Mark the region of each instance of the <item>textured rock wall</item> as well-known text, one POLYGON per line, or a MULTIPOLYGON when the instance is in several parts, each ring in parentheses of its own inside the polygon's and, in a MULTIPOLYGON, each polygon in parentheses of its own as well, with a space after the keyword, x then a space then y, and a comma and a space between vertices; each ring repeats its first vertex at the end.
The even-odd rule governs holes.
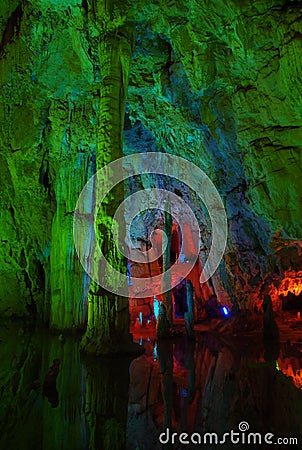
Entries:
MULTIPOLYGON (((285 234, 298 240, 302 238, 301 205, 301 83, 302 39, 301 4, 296 1, 260 1, 172 2, 130 2, 136 22, 136 43, 132 62, 125 128, 124 154, 155 149, 183 156, 201 167, 215 183, 226 205, 230 231, 227 253, 213 284, 220 297, 224 287, 230 296, 245 304, 268 270, 277 271, 274 252, 270 245, 272 235, 282 227, 285 234)), ((97 59, 97 35, 88 13, 93 3, 79 0, 59 1, 15 1, 1 2, 0 82, 2 99, 0 106, 1 148, 0 158, 1 200, 0 224, 1 234, 0 261, 0 315, 34 315, 55 327, 69 327, 85 321, 85 298, 89 280, 84 276, 75 254, 72 238, 72 214, 78 194, 95 169, 96 127, 99 99, 100 68, 97 59)), ((200 222, 206 248, 210 237, 205 213, 193 198, 192 203, 200 222)))
POLYGON ((98 69, 94 70, 94 60, 88 39, 87 17, 79 2, 2 2, 1 57, 0 81, 2 97, 1 106, 1 211, 0 226, 1 230, 0 269, 1 273, 0 314, 33 314, 56 327, 68 327, 85 321, 84 293, 87 289, 87 280, 75 255, 72 234, 72 222, 76 199, 87 180, 95 170, 96 133, 94 123, 98 107, 97 96, 97 85, 98 69))
MULTIPOLYGON (((244 305, 256 287, 270 270, 279 273, 271 243, 272 235, 281 228, 284 234, 297 239, 302 237, 300 176, 302 167, 301 154, 301 68, 302 43, 301 38, 301 6, 299 2, 272 1, 246 2, 172 2, 150 3, 139 12, 137 49, 132 65, 128 100, 129 128, 125 133, 128 151, 160 150, 183 156, 200 166, 211 177, 224 200, 229 221, 229 237, 228 248, 218 276, 214 277, 213 283, 219 298, 223 288, 244 305)), ((195 204, 195 210, 201 210, 200 204, 195 204)))

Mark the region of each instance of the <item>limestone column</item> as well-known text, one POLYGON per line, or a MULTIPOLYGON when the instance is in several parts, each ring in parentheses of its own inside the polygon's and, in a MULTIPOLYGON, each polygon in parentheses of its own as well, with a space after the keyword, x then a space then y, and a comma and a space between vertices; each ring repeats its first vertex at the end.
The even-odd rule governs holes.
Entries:
MULTIPOLYGON (((99 61, 101 73, 99 114, 98 130, 97 169, 99 170, 115 159, 122 157, 122 148, 125 108, 130 64, 133 47, 134 25, 128 17, 128 10, 124 10, 125 6, 112 0, 107 1, 95 0, 90 3, 91 14, 99 33, 99 61)), ((130 321, 129 317, 128 298, 118 296, 104 290, 96 283, 92 281, 88 296, 88 324, 86 333, 83 338, 81 348, 88 353, 99 355, 111 354, 123 352, 130 353, 134 352, 136 348, 132 342, 132 337, 129 332, 130 321)), ((115 211, 124 198, 124 190, 122 184, 111 190, 101 207, 98 214, 97 223, 97 237, 103 253, 110 264, 118 271, 126 273, 127 262, 123 256, 117 251, 110 231, 115 211)), ((124 223, 115 224, 118 228, 119 233, 123 233, 124 223)), ((109 170, 106 176, 110 177, 109 170)))

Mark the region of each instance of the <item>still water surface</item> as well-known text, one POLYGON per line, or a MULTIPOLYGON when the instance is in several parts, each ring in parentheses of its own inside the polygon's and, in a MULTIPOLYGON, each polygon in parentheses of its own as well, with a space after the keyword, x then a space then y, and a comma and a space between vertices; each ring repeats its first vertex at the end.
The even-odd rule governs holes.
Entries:
MULTIPOLYGON (((1 398, 0 421, 1 429, 0 450, 113 450, 117 449, 138 450, 161 449, 158 437, 167 427, 175 432, 197 433, 214 432, 221 437, 226 432, 239 431, 238 426, 243 421, 248 423, 250 431, 298 438, 302 444, 302 371, 301 342, 270 343, 266 348, 258 337, 228 339, 213 332, 199 334, 196 342, 188 341, 185 336, 177 337, 172 341, 157 342, 147 334, 135 338, 146 349, 145 354, 135 359, 86 359, 81 357, 79 351, 79 339, 72 337, 59 338, 42 331, 30 332, 20 325, 7 323, 1 326, 0 339, 0 394, 1 398)), ((236 445, 226 442, 223 446, 203 445, 203 448, 247 448, 246 445, 236 445)), ((194 445, 181 445, 175 437, 175 443, 164 448, 202 448, 194 445)), ((270 448, 263 445, 256 445, 249 448, 270 448)))

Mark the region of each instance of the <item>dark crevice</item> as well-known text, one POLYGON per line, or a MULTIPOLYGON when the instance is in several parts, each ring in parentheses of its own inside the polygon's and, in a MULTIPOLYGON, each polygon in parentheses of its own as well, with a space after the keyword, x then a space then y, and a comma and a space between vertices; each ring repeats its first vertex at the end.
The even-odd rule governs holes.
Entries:
POLYGON ((23 272, 25 284, 27 289, 28 289, 30 296, 30 301, 26 304, 26 308, 31 317, 35 322, 37 315, 37 308, 34 299, 32 291, 32 283, 30 278, 26 270, 23 271, 23 272))
POLYGON ((44 268, 42 264, 39 260, 36 260, 35 263, 36 268, 38 277, 37 278, 37 282, 39 286, 39 287, 44 293, 45 289, 45 272, 44 268))
POLYGON ((49 192, 51 187, 49 171, 49 163, 47 159, 47 151, 45 151, 43 157, 41 165, 39 171, 39 183, 49 192))
POLYGON ((9 18, 7 22, 0 45, 0 56, 2 55, 6 46, 8 45, 13 41, 14 37, 18 37, 19 36, 22 17, 23 13, 22 4, 19 4, 15 10, 13 12, 9 18))
POLYGON ((89 8, 87 0, 82 0, 82 6, 86 13, 87 14, 88 14, 89 8))
POLYGON ((302 10, 302 1, 292 0, 286 0, 282 6, 281 9, 283 11, 287 11, 288 9, 295 8, 293 9, 301 8, 302 10))
POLYGON ((12 206, 8 208, 8 210, 10 213, 14 224, 16 224, 15 216, 15 212, 13 207, 12 206))
POLYGON ((25 255, 24 248, 22 248, 20 255, 20 260, 19 264, 22 269, 25 269, 27 265, 26 257, 25 255))

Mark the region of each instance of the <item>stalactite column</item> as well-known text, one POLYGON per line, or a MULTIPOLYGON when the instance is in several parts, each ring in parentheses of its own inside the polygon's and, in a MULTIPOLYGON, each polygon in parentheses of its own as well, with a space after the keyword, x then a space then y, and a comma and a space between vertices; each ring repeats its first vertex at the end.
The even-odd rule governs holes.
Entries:
MULTIPOLYGON (((115 159, 122 157, 122 146, 125 108, 129 71, 132 54, 134 26, 123 11, 124 6, 111 0, 106 2, 94 1, 91 6, 92 14, 100 36, 99 41, 99 59, 101 74, 99 119, 97 159, 97 169, 102 168, 115 159)), ((129 332, 129 317, 128 298, 120 297, 103 290, 100 286, 93 282, 90 287, 88 298, 88 327, 82 341, 82 350, 98 355, 112 354, 122 352, 132 353, 136 350, 129 332)), ((97 221, 97 236, 104 255, 109 263, 121 272, 126 272, 126 259, 117 251, 110 230, 113 223, 113 216, 118 206, 124 199, 124 192, 123 185, 119 185, 110 192, 99 210, 97 221)), ((119 228, 119 233, 123 233, 124 223, 113 224, 119 228)), ((106 176, 110 177, 109 170, 106 176)))

